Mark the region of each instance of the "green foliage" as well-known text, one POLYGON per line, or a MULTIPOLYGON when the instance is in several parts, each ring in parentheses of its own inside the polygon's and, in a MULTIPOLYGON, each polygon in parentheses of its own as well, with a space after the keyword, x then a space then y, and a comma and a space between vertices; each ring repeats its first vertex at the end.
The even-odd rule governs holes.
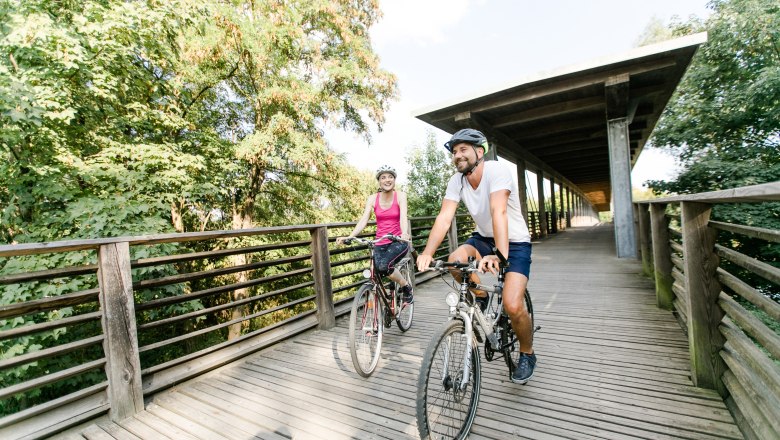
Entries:
MULTIPOLYGON (((371 122, 381 128, 385 111, 396 93, 395 77, 382 69, 371 48, 368 31, 380 14, 375 1, 280 1, 222 2, 211 0, 135 1, 95 0, 57 2, 0 0, 0 169, 0 239, 6 243, 18 243, 352 220, 360 214, 366 194, 376 189, 373 176, 359 172, 327 147, 322 130, 329 125, 356 132, 367 139, 371 122)), ((1 305, 96 288, 95 275, 0 286, 1 305)), ((25 337, 0 341, 0 357, 7 358, 80 339, 100 327, 72 326, 25 337)), ((0 259, 0 275, 95 264, 94 252, 0 259)), ((96 352, 74 353, 0 372, 0 386, 6 386, 102 357, 99 347, 96 352)), ((2 402, 3 411, 11 412, 103 380, 104 375, 81 375, 2 402)), ((143 353, 143 365, 154 365, 224 340, 224 330, 143 353)), ((140 333, 141 345, 227 321, 228 313, 200 316, 140 333)), ((230 302, 230 293, 138 312, 141 324, 230 302)), ((195 283, 137 290, 135 300, 140 304, 236 281, 229 276, 195 283)), ((94 303, 0 321, 0 331, 96 311, 94 303)), ((229 265, 228 260, 134 269, 132 278, 137 281, 229 265)), ((217 249, 225 243, 133 247, 133 259, 217 249)), ((303 290, 256 304, 252 312, 311 294, 303 290)), ((282 312, 253 320, 246 332, 287 316, 282 312)), ((295 264, 252 272, 253 277, 296 268, 295 264)), ((248 258, 276 258, 286 251, 248 258)))
MULTIPOLYGON (((699 153, 708 151, 718 154, 747 147, 762 147, 767 150, 777 150, 780 125, 780 5, 774 0, 720 0, 710 3, 715 11, 705 23, 693 19, 687 23, 674 25, 677 34, 706 30, 709 41, 702 46, 654 132, 653 144, 672 150, 689 163, 697 160, 699 153)), ((747 151, 742 157, 756 157, 762 150, 747 151)))
MULTIPOLYGON (((694 19, 671 26, 676 34, 707 30, 709 41, 700 48, 653 134, 653 143, 679 157, 683 165, 681 174, 671 182, 654 181, 647 184, 656 192, 695 193, 780 181, 780 4, 772 0, 716 0, 710 3, 714 13, 705 21, 694 19)), ((780 204, 776 203, 716 205, 711 216, 715 220, 779 230, 780 226, 780 204)), ((719 243, 780 268, 780 246, 730 233, 719 233, 719 243)), ((722 266, 771 297, 780 298, 778 287, 724 260, 722 266)))
POLYGON ((414 149, 406 159, 411 168, 408 177, 408 208, 409 216, 426 216, 437 215, 440 209, 448 181, 454 172, 449 155, 443 147, 437 146, 434 132, 429 132, 424 147, 414 149))

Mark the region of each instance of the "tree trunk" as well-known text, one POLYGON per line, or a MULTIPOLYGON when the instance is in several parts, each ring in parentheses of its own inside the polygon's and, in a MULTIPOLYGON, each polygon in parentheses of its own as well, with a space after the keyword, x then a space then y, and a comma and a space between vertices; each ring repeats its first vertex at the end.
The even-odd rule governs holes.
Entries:
POLYGON ((184 204, 183 200, 179 199, 171 203, 171 217, 173 226, 176 232, 180 233, 184 232, 184 228, 182 212, 182 208, 184 204))
MULTIPOLYGON (((252 165, 250 170, 249 189, 242 200, 235 200, 233 212, 233 229, 247 229, 253 226, 252 215, 256 200, 255 195, 259 190, 264 180, 264 168, 256 163, 252 165)), ((245 321, 229 326, 228 335, 229 340, 239 337, 242 333, 242 329, 249 327, 249 322, 245 321)), ((232 308, 230 320, 234 320, 239 319, 249 314, 249 310, 248 305, 232 308)), ((229 257, 233 267, 247 264, 247 258, 245 254, 240 254, 229 257)), ((248 289, 244 288, 233 291, 232 297, 232 301, 237 301, 248 297, 249 293, 248 289)), ((235 280, 238 284, 249 280, 247 272, 243 271, 235 274, 235 280)))

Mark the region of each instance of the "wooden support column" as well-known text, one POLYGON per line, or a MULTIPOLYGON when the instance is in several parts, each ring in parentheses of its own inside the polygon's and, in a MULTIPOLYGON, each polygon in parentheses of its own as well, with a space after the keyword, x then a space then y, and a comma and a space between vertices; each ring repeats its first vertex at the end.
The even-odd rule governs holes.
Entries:
POLYGON ((558 219, 558 214, 556 204, 556 196, 554 178, 552 175, 549 179, 551 196, 550 199, 551 204, 550 215, 550 233, 557 233, 558 231, 557 223, 558 219))
POLYGON ((561 228, 566 229, 568 216, 567 213, 568 208, 566 199, 566 195, 568 190, 564 185, 563 180, 560 185, 561 205, 560 209, 561 213, 561 228))
POLYGON ((459 246, 458 242, 457 225, 457 217, 453 217, 447 236, 448 240, 448 250, 450 254, 454 252, 459 246))
POLYGON ((101 322, 105 339, 103 344, 106 361, 105 367, 108 384, 109 416, 112 421, 119 422, 144 410, 140 363, 130 261, 129 246, 127 242, 102 245, 98 251, 98 268, 97 275, 100 291, 99 295, 102 312, 101 322))
POLYGON ((530 228, 529 221, 529 217, 527 205, 527 199, 526 174, 526 165, 524 160, 518 160, 516 167, 517 171, 518 187, 518 195, 521 207, 521 211, 525 221, 526 225, 530 228))
POLYGON ((328 231, 326 226, 310 229, 312 239, 311 248, 312 257, 313 277, 315 293, 316 314, 318 322, 318 329, 326 330, 335 327, 335 313, 334 309, 330 259, 328 244, 328 231))
POLYGON ((694 386, 716 390, 724 397, 727 392, 721 378, 726 369, 725 364, 719 353, 725 341, 718 328, 723 316, 723 312, 718 303, 721 287, 717 279, 716 271, 720 260, 714 250, 716 232, 708 226, 712 205, 695 202, 681 202, 683 247, 686 288, 688 295, 688 336, 691 361, 691 375, 694 386))
POLYGON ((639 235, 639 245, 643 271, 648 277, 653 277, 653 262, 651 242, 650 219, 648 204, 636 204, 638 209, 639 235))
POLYGON ((566 207, 567 207, 566 212, 566 227, 568 228, 572 227, 572 218, 573 212, 572 207, 573 193, 571 192, 571 188, 567 188, 566 207))
POLYGON ((669 245, 670 237, 668 227, 669 219, 665 216, 666 204, 660 203, 650 203, 651 240, 652 244, 653 264, 657 305, 660 309, 673 310, 674 293, 672 287, 674 280, 672 276, 672 270, 671 249, 669 245))
POLYGON ((628 123, 625 117, 608 121, 608 136, 611 177, 611 183, 613 203, 614 225, 617 254, 618 258, 637 258, 637 246, 634 228, 634 221, 632 201, 630 169, 628 123))
POLYGON ((619 258, 637 258, 637 247, 632 204, 632 199, 630 151, 628 127, 631 122, 629 99, 630 74, 622 74, 609 78, 605 83, 606 114, 607 122, 613 214, 617 254, 619 258))
POLYGON ((540 232, 540 236, 544 237, 548 234, 547 225, 547 215, 545 206, 544 185, 544 174, 542 170, 538 169, 536 174, 537 174, 538 207, 538 217, 540 232))

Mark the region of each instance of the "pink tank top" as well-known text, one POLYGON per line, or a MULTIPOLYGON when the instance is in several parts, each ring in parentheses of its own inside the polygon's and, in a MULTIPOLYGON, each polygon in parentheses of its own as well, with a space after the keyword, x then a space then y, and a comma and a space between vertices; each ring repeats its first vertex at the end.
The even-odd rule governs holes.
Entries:
MULTIPOLYGON (((401 236, 400 217, 400 207, 397 200, 397 192, 394 191, 392 205, 387 209, 381 208, 379 201, 382 194, 378 192, 375 200, 374 211, 377 225, 376 230, 376 239, 387 234, 392 234, 397 236, 401 236)), ((390 243, 390 240, 385 239, 377 243, 378 245, 382 245, 390 243)))

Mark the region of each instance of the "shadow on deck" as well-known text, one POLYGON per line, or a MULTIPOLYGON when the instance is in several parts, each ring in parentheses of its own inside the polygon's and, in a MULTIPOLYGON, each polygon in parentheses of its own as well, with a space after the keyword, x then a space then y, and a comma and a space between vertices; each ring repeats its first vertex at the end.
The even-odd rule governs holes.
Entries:
MULTIPOLYGON (((511 384, 503 361, 483 362, 483 390, 471 439, 533 438, 608 439, 640 438, 653 439, 676 438, 704 439, 743 438, 728 410, 716 392, 693 387, 690 379, 688 342, 673 314, 657 309, 652 281, 640 276, 640 263, 615 258, 613 230, 609 224, 588 228, 573 228, 534 246, 530 286, 538 324, 543 328, 536 336, 535 347, 539 361, 534 379, 525 386, 511 384)), ((362 379, 353 369, 347 345, 347 318, 341 317, 333 330, 308 332, 158 394, 147 403, 145 411, 117 425, 106 421, 61 434, 59 438, 232 439, 312 438, 317 439, 418 438, 414 409, 419 364, 432 332, 445 320, 446 308, 442 300, 447 286, 437 278, 418 287, 413 328, 403 335, 395 326, 387 330, 380 363, 372 378, 362 379)))

